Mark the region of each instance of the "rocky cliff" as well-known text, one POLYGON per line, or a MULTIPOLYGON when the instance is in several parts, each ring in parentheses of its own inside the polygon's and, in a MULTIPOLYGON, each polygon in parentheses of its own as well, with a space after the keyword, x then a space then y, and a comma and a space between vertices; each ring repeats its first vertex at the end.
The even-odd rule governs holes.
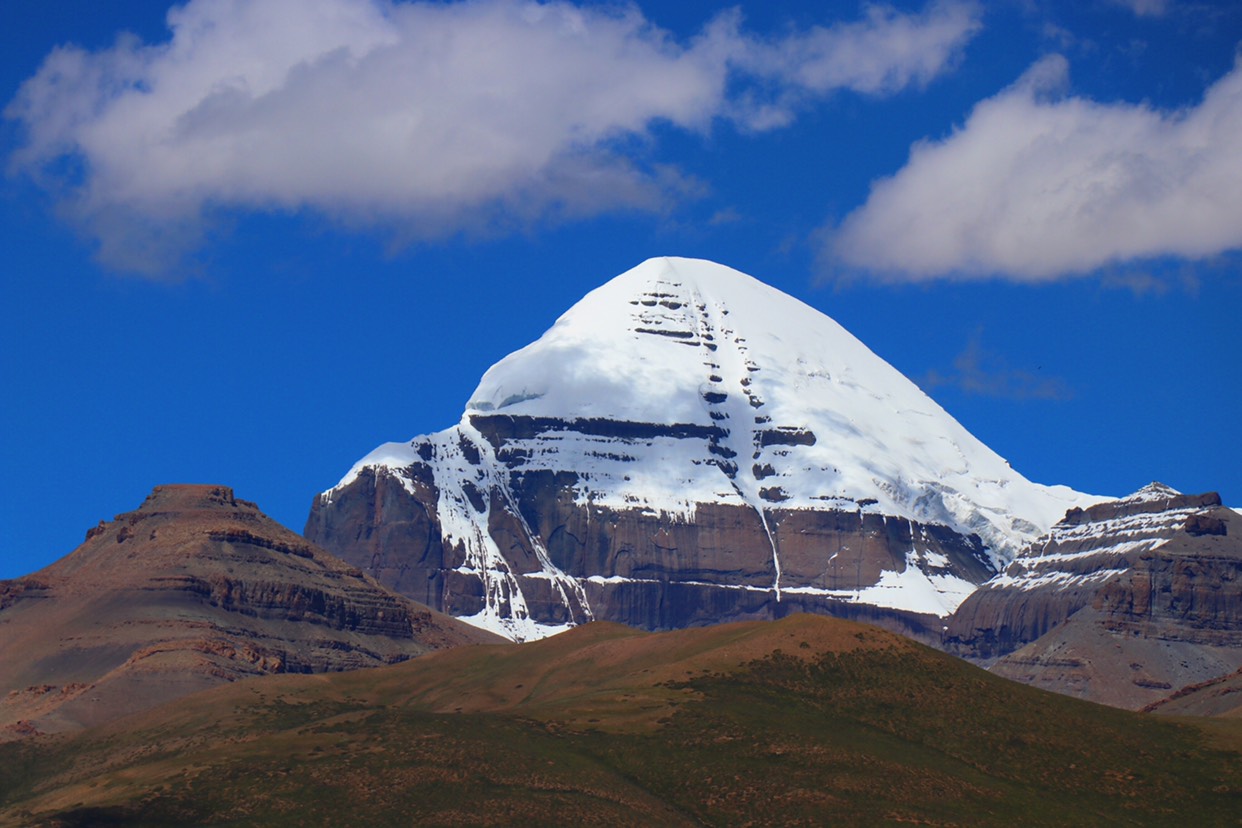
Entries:
POLYGON ((1217 494, 1184 495, 1157 483, 1127 498, 1070 511, 1051 533, 1028 548, 1002 573, 971 595, 947 622, 944 645, 951 652, 982 661, 999 674, 1031 684, 1118 706, 1138 708, 1156 701, 1183 687, 1232 672, 1242 665, 1242 516, 1221 506, 1217 494))
POLYGON ((576 503, 572 483, 547 474, 516 475, 508 492, 494 488, 471 493, 486 507, 488 537, 497 550, 489 571, 481 573, 467 545, 446 537, 438 510, 439 494, 429 482, 424 497, 412 496, 403 483, 408 478, 430 481, 435 476, 428 467, 415 462, 401 479, 384 469, 368 469, 328 500, 315 501, 306 534, 394 589, 458 617, 484 620, 494 611, 518 637, 530 637, 592 620, 608 620, 656 630, 812 612, 868 621, 927 641, 938 639, 941 618, 952 604, 994 573, 977 536, 963 536, 947 528, 864 511, 767 509, 763 515, 738 505, 702 504, 687 518, 576 503))
POLYGON ((0 738, 101 722, 220 682, 269 673, 349 670, 401 661, 431 650, 490 639, 488 634, 433 611, 391 591, 262 514, 254 504, 236 498, 227 486, 158 486, 139 508, 89 530, 85 542, 69 556, 31 576, 0 583, 0 738))

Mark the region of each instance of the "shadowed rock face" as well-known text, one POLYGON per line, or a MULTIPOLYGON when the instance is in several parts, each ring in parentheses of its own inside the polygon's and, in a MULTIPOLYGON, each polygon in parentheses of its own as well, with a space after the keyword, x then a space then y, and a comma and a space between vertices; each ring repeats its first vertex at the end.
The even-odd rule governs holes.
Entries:
POLYGON ((1050 535, 1030 547, 1003 573, 971 595, 948 621, 944 644, 950 652, 990 663, 996 673, 1039 686, 1118 706, 1136 708, 1155 702, 1184 686, 1229 673, 1242 666, 1242 518, 1221 506, 1217 494, 1184 495, 1155 483, 1129 498, 1070 512, 1050 535))
POLYGON ((398 479, 386 474, 364 473, 326 509, 317 498, 306 526, 306 537, 372 576, 387 587, 432 607, 444 610, 444 573, 458 564, 447 564, 452 556, 443 544, 435 514, 436 488, 428 476, 416 476, 414 486, 419 493, 412 496, 398 479))
MULTIPOLYGON (((578 474, 525 469, 511 458, 498 458, 512 465, 502 482, 482 488, 466 486, 465 496, 480 513, 486 511, 489 534, 531 619, 549 627, 603 619, 652 630, 815 612, 869 621, 922 639, 938 641, 941 621, 937 614, 890 609, 852 600, 854 595, 912 567, 922 576, 952 575, 968 587, 993 575, 981 542, 946 528, 863 511, 784 509, 774 504, 762 510, 727 504, 700 504, 690 520, 641 508, 617 509, 582 502, 575 492, 578 474), (545 576, 550 567, 563 574, 574 588, 545 576)), ((403 471, 404 481, 383 468, 367 468, 346 486, 314 501, 305 535, 399 592, 452 615, 470 617, 485 611, 488 589, 467 561, 462 545, 445 538, 438 509, 440 493, 432 466, 416 462, 403 471)), ((540 428, 508 418, 492 418, 506 435, 540 428)))
POLYGON ((397 662, 431 650, 491 638, 486 634, 432 611, 388 590, 350 566, 263 515, 254 504, 236 498, 227 486, 158 486, 140 508, 90 530, 82 547, 32 576, 0 583, 0 694, 0 725, 10 736, 97 723, 217 683, 265 673, 345 670, 397 662))

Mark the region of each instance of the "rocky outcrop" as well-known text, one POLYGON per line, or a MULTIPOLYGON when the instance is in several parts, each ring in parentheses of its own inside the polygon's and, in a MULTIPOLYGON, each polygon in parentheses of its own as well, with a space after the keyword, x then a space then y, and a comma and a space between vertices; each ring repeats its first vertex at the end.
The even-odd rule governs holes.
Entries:
POLYGON ((218 486, 160 486, 137 509, 91 529, 82 547, 36 574, 0 585, 0 729, 13 725, 9 732, 52 731, 101 722, 220 682, 269 673, 347 670, 398 662, 435 649, 491 639, 489 635, 401 596, 263 515, 254 504, 235 498, 230 488, 218 486))
POLYGON ((1147 705, 1141 710, 1164 715, 1189 716, 1226 716, 1237 717, 1242 710, 1242 670, 1226 675, 1218 676, 1203 682, 1186 686, 1165 698, 1147 705))
POLYGON ((946 650, 989 664, 999 674, 1039 686, 1119 706, 1138 709, 1186 685, 1205 681, 1242 667, 1242 517, 1221 506, 1218 494, 1183 495, 1156 483, 1130 497, 1071 512, 1050 533, 1019 556, 1008 569, 971 595, 947 622, 944 639, 946 650))

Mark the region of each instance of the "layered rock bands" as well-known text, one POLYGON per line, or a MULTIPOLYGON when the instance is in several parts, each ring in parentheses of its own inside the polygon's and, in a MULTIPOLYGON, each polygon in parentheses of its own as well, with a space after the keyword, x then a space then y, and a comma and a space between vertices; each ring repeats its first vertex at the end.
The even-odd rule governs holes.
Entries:
MULTIPOLYGON (((518 430, 549 432, 552 426, 508 421, 499 434, 487 418, 475 418, 476 428, 447 441, 440 434, 414 443, 414 461, 403 467, 373 466, 362 469, 350 482, 314 500, 305 535, 395 590, 437 609, 488 626, 516 638, 528 638, 590 620, 608 620, 652 630, 811 611, 867 620, 919 637, 938 640, 941 618, 994 571, 980 539, 950 529, 868 511, 867 502, 847 508, 783 509, 778 502, 756 506, 699 502, 689 513, 603 505, 582 497, 581 476, 575 472, 526 469, 511 446, 518 430)), ((612 427, 630 436, 609 439, 652 440, 656 436, 631 434, 639 425, 620 423, 612 427)), ((710 439, 710 435, 679 434, 669 439, 710 439)))
POLYGON ((1074 510, 1045 537, 1026 549, 1005 571, 968 598, 948 622, 944 638, 947 650, 989 664, 994 672, 1035 685, 1118 706, 1138 708, 1158 701, 1183 687, 1228 674, 1242 666, 1242 516, 1222 506, 1218 494, 1184 495, 1155 483, 1125 499, 1074 510))
POLYGON ((0 583, 0 739, 98 724, 219 683, 270 673, 339 671, 394 663, 432 650, 491 639, 489 635, 398 595, 263 515, 254 504, 236 498, 227 486, 158 486, 139 508, 89 530, 86 540, 75 552, 33 575, 0 583))

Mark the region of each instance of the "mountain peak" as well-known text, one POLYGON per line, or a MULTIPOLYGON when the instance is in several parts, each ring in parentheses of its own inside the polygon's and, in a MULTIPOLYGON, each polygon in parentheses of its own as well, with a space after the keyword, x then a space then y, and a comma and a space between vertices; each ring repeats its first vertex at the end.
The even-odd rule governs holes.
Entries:
POLYGON ((1146 501, 1161 500, 1180 496, 1181 492, 1171 487, 1156 481, 1153 482, 1122 499, 1126 501, 1146 501))
POLYGON ((485 373, 468 406, 468 411, 605 417, 645 422, 711 422, 701 396, 714 391, 727 392, 729 385, 758 380, 750 375, 761 369, 797 371, 808 363, 840 356, 833 361, 842 364, 874 355, 832 320, 790 296, 732 268, 705 260, 666 257, 649 259, 586 294, 537 341, 501 360, 485 373), (768 356, 771 364, 759 366, 758 356, 768 356))
MULTIPOLYGON (((590 292, 533 343, 503 358, 485 373, 467 407, 462 425, 468 429, 496 416, 534 418, 549 422, 599 421, 652 424, 701 430, 712 441, 712 456, 674 458, 663 452, 621 470, 615 463, 593 462, 577 469, 604 478, 619 501, 688 514, 696 503, 724 500, 814 508, 833 501, 857 510, 859 502, 874 503, 876 512, 947 524, 980 536, 1003 557, 1059 518, 1070 505, 1086 505, 1077 492, 1032 484, 968 432, 926 394, 828 316, 763 282, 726 266, 699 259, 666 257, 649 259, 590 292)), ((547 454, 528 459, 528 466, 562 462, 547 454)), ((589 452, 611 454, 600 446, 582 446, 589 452)), ((549 450, 569 451, 564 441, 549 450)))
POLYGON ((711 423, 700 397, 701 385, 722 385, 744 377, 728 377, 723 369, 741 367, 720 365, 705 371, 714 361, 703 356, 738 344, 744 327, 748 333, 769 329, 769 323, 739 318, 739 309, 762 310, 795 317, 816 313, 798 301, 736 270, 705 260, 664 257, 648 260, 595 289, 566 312, 539 340, 501 360, 485 374, 467 406, 468 412, 504 411, 510 414, 608 418, 642 422, 711 423))
POLYGON ((857 606, 895 611, 920 630, 951 612, 968 593, 1068 510, 1098 500, 1063 487, 1044 487, 1022 477, 905 377, 824 313, 735 269, 698 259, 666 257, 647 260, 588 293, 536 341, 500 360, 485 373, 456 427, 377 448, 317 500, 307 525, 307 536, 434 606, 514 638, 533 638, 597 617, 654 627, 787 613, 793 601, 806 608, 857 606))

